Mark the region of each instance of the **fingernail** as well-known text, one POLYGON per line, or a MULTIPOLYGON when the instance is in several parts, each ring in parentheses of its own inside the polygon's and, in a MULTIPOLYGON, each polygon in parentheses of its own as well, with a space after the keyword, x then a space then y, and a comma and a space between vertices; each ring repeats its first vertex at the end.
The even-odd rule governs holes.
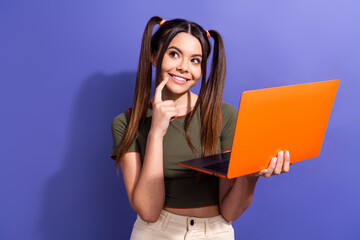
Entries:
POLYGON ((268 171, 269 170, 266 169, 262 170, 262 173, 267 173, 268 171))
POLYGON ((163 80, 168 80, 170 78, 168 77, 167 77, 163 80))
POLYGON ((278 162, 277 161, 277 158, 275 156, 273 159, 274 163, 278 162))
POLYGON ((285 151, 287 152, 285 153, 288 158, 289 156, 289 151, 285 151))
POLYGON ((283 151, 280 151, 279 154, 280 157, 283 157, 283 151))

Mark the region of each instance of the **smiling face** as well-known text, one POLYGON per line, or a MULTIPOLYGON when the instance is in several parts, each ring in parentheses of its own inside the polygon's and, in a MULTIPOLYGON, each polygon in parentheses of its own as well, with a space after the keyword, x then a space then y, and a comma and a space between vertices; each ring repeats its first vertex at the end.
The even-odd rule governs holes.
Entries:
POLYGON ((201 76, 202 47, 199 40, 190 34, 184 32, 180 32, 173 38, 168 47, 165 53, 162 61, 161 74, 161 80, 169 76, 169 80, 166 85, 166 88, 164 88, 164 93, 169 96, 174 95, 182 95, 186 93, 197 83, 201 76))

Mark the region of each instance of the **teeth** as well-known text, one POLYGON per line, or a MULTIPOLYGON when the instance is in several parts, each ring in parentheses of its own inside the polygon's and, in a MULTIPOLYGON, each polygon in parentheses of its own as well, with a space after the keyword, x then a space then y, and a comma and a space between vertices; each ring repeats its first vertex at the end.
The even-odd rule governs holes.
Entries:
POLYGON ((172 76, 174 79, 182 81, 186 81, 186 79, 179 77, 175 76, 172 76))

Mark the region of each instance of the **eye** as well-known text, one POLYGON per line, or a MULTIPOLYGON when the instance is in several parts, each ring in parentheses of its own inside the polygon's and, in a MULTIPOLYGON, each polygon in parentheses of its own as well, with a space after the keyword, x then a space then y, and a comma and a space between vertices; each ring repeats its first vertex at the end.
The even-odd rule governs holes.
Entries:
POLYGON ((173 51, 169 53, 169 55, 176 58, 180 56, 179 55, 177 52, 173 51))
POLYGON ((200 64, 201 62, 201 60, 197 58, 192 59, 193 62, 197 64, 200 64))

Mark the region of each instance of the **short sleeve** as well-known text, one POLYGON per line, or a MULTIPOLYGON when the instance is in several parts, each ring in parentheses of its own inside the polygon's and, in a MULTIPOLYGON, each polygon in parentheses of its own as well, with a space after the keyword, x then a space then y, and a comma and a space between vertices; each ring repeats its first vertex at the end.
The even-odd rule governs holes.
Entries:
POLYGON ((223 102, 221 111, 222 117, 222 128, 220 138, 221 144, 221 148, 222 152, 225 152, 231 150, 234 135, 237 116, 237 111, 235 107, 227 103, 223 102))
MULTIPOLYGON (((110 156, 114 161, 116 158, 117 152, 119 148, 122 139, 126 131, 129 121, 129 116, 128 112, 120 114, 114 118, 111 125, 111 129, 113 138, 113 144, 112 153, 110 156)), ((131 144, 127 152, 133 152, 131 151, 140 152, 139 144, 138 144, 136 140, 131 144)))

